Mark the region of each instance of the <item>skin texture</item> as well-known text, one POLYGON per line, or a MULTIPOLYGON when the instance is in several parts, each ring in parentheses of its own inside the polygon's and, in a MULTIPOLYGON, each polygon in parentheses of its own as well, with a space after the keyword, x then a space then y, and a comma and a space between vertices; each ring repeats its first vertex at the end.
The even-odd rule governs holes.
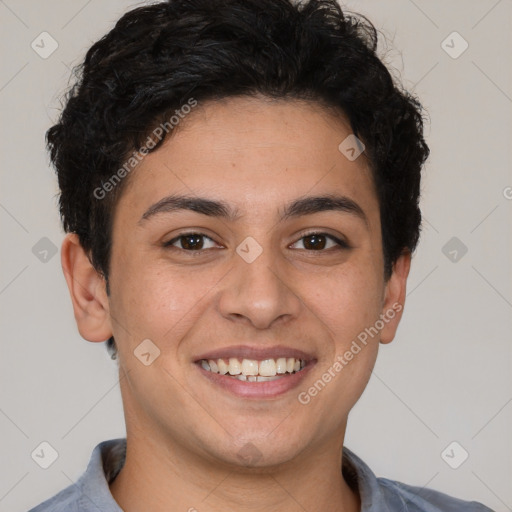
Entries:
POLYGON ((364 154, 351 162, 337 148, 351 132, 347 121, 312 102, 274 100, 258 97, 200 103, 158 150, 144 158, 131 176, 115 210, 108 297, 104 281, 91 265, 74 234, 67 235, 62 247, 62 262, 81 336, 95 343, 114 335, 119 351, 120 384, 126 420, 128 445, 126 465, 109 488, 124 511, 163 510, 238 511, 360 510, 359 496, 350 489, 341 474, 341 456, 348 414, 366 387, 381 343, 393 340, 401 317, 400 310, 306 406, 297 400, 298 393, 311 387, 351 345, 353 340, 396 304, 404 304, 411 255, 407 251, 397 260, 390 280, 384 281, 379 204, 364 154), (205 351, 242 344, 267 347, 283 345, 309 352, 317 360, 299 386, 277 397, 245 400, 213 384, 200 373, 194 360, 205 351), (242 214, 236 222, 187 211, 159 213, 141 222, 144 212, 163 197, 178 193, 226 201, 242 214), (308 195, 342 194, 357 202, 366 215, 366 222, 350 212, 326 211, 280 221, 279 216, 286 203, 308 195), (147 338, 160 349, 160 356, 146 367, 132 352, 147 338), (248 264, 235 250, 248 235, 263 248, 260 257, 248 264), (193 255, 182 238, 174 242, 174 250, 162 244, 188 232, 205 234, 193 255), (327 237, 319 249, 306 237, 310 232, 325 233, 346 241, 351 248, 343 248, 327 237), (240 449, 254 446, 258 455, 248 462, 239 458, 240 449))

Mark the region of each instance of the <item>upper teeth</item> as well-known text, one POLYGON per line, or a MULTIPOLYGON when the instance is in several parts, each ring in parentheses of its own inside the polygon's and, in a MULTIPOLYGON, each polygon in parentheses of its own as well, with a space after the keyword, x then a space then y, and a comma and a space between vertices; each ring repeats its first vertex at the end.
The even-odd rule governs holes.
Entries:
POLYGON ((238 358, 229 358, 228 363, 223 359, 209 360, 201 359, 201 365, 205 370, 222 374, 252 376, 267 376, 269 377, 281 374, 297 372, 305 366, 305 361, 300 359, 284 358, 268 359, 260 361, 248 359, 244 359, 240 362, 238 358))

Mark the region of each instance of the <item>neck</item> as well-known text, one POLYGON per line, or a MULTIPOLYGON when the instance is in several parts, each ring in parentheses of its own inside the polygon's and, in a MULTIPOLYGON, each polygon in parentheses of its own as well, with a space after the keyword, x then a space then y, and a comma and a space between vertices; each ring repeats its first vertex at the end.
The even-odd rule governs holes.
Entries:
POLYGON ((125 512, 148 510, 155 512, 168 512, 172 510, 182 510, 192 512, 218 512, 228 510, 259 512, 293 512, 307 510, 329 510, 339 512, 356 512, 360 510, 360 500, 358 494, 351 489, 343 478, 341 468, 342 442, 328 443, 300 456, 300 460, 294 460, 275 467, 255 468, 237 467, 218 461, 210 461, 185 451, 179 444, 155 437, 150 438, 141 431, 132 432, 128 429, 126 462, 116 479, 110 484, 110 490, 115 500, 125 512))

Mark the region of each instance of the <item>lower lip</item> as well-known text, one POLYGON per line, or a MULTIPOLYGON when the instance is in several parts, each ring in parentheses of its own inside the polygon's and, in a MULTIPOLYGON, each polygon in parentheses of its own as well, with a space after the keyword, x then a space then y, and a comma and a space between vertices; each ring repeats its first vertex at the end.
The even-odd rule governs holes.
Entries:
POLYGON ((309 372, 314 365, 314 361, 307 364, 303 369, 298 372, 275 380, 263 382, 245 382, 232 377, 211 372, 202 368, 199 364, 194 364, 201 373, 211 382, 223 388, 229 392, 239 397, 261 399, 278 397, 297 387, 309 372))

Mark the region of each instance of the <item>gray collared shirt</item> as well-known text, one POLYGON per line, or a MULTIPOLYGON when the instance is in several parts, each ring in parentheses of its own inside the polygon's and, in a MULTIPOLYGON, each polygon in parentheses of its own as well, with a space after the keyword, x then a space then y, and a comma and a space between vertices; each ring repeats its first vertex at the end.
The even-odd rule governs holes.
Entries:
MULTIPOLYGON (((343 452, 343 473, 349 484, 358 490, 361 500, 361 512, 494 512, 480 503, 463 501, 430 489, 411 486, 383 478, 377 478, 367 465, 351 451, 344 447, 343 452)), ((109 484, 117 475, 124 464, 126 449, 126 438, 106 440, 98 444, 94 449, 86 471, 78 481, 28 512, 123 512, 109 491, 109 484)))

